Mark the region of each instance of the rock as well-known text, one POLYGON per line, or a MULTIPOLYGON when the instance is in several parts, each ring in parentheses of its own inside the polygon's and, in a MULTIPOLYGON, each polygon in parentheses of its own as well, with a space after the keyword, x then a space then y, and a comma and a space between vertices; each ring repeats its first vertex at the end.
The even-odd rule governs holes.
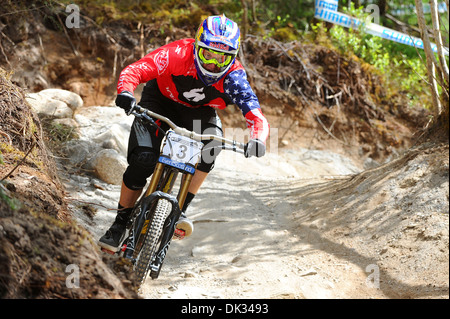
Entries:
POLYGON ((46 96, 39 93, 32 93, 27 95, 26 100, 37 114, 47 116, 58 118, 71 118, 73 114, 72 109, 64 102, 57 100, 49 98, 46 96))
POLYGON ((123 140, 119 143, 127 145, 128 141, 128 137, 134 117, 126 115, 123 110, 117 107, 94 106, 90 107, 84 107, 80 108, 75 112, 74 117, 80 127, 80 133, 84 139, 100 140, 102 144, 101 137, 104 133, 103 139, 112 133, 121 132, 113 139, 118 139, 119 134, 123 140))
POLYGON ((315 219, 309 226, 309 228, 314 229, 322 230, 326 228, 327 224, 325 220, 323 219, 315 219))
POLYGON ((241 255, 237 255, 239 256, 234 257, 231 262, 232 263, 236 263, 244 259, 245 257, 241 255))
POLYGON ((316 275, 317 273, 317 271, 311 268, 311 269, 308 270, 300 274, 300 277, 308 276, 312 275, 316 275))
POLYGON ((93 138, 92 140, 100 145, 106 149, 113 149, 120 153, 121 155, 126 156, 127 154, 128 141, 129 129, 126 128, 118 124, 112 124, 110 128, 102 133, 93 138))
POLYGON ((88 140, 70 140, 64 144, 63 149, 62 149, 71 164, 76 164, 80 166, 87 165, 86 169, 92 169, 90 161, 102 148, 95 143, 88 140))
POLYGON ((281 141, 281 145, 284 146, 288 146, 289 145, 289 141, 284 139, 282 140, 281 141))
POLYGON ((107 183, 117 185, 121 185, 122 181, 123 174, 127 167, 127 163, 124 157, 122 156, 116 151, 112 149, 103 149, 96 155, 93 161, 93 168, 96 176, 107 183))
POLYGON ((39 92, 39 95, 55 100, 63 102, 74 111, 78 108, 83 106, 83 101, 81 97, 77 94, 70 91, 59 89, 46 89, 39 92))
POLYGON ((197 276, 198 275, 191 271, 186 271, 184 274, 184 278, 196 278, 197 276))

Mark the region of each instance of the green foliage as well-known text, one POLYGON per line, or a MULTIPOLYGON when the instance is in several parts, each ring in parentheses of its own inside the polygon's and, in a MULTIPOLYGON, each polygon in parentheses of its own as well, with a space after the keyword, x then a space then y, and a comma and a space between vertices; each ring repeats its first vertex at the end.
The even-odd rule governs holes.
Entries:
MULTIPOLYGON (((311 28, 316 33, 316 37, 319 41, 323 41, 324 35, 324 31, 328 35, 332 45, 338 49, 341 54, 349 56, 357 56, 360 60, 373 66, 378 73, 384 77, 388 86, 388 91, 392 94, 399 92, 406 92, 409 97, 412 104, 416 104, 420 101, 423 106, 428 107, 432 106, 429 98, 429 94, 423 79, 426 79, 426 67, 424 63, 424 56, 423 52, 419 52, 414 48, 377 37, 366 33, 361 28, 357 29, 347 28, 335 25, 327 32, 320 22, 311 28)), ((365 17, 362 7, 356 8, 352 5, 349 9, 343 8, 349 14, 363 20, 365 17)))
POLYGON ((330 32, 332 43, 343 53, 351 52, 366 62, 374 66, 382 72, 386 71, 390 64, 390 54, 384 49, 383 45, 385 41, 381 38, 369 35, 354 29, 343 29, 345 28, 337 25, 331 28, 330 32))
POLYGON ((317 22, 319 23, 313 24, 311 26, 311 30, 312 32, 307 31, 304 35, 305 40, 313 42, 317 44, 323 45, 328 47, 332 47, 334 46, 332 43, 328 34, 328 28, 326 28, 325 23, 321 22, 317 22))
POLYGON ((347 55, 354 54, 363 61, 375 67, 379 74, 384 76, 389 86, 391 92, 399 91, 406 92, 410 97, 412 103, 422 100, 422 103, 427 101, 424 106, 429 107, 431 102, 428 97, 427 89, 423 82, 426 77, 426 67, 423 61, 424 57, 419 57, 416 50, 415 55, 405 54, 405 45, 396 43, 377 37, 355 31, 351 29, 347 30, 339 26, 334 26, 330 31, 332 42, 342 54, 347 55))
POLYGON ((298 29, 305 29, 314 15, 314 0, 300 0, 296 1, 276 0, 259 0, 256 12, 262 21, 269 21, 269 27, 280 27, 285 27, 288 23, 292 25, 293 28, 298 29))
POLYGON ((279 41, 286 42, 297 40, 298 40, 298 35, 295 29, 288 27, 284 27, 276 29, 273 30, 267 35, 279 41))

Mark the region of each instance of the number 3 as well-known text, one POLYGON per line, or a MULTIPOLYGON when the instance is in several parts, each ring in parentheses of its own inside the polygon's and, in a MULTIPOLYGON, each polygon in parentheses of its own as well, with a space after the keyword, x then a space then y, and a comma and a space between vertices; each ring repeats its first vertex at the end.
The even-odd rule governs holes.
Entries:
POLYGON ((177 157, 180 159, 184 159, 186 156, 187 146, 183 145, 180 145, 178 150, 177 157))

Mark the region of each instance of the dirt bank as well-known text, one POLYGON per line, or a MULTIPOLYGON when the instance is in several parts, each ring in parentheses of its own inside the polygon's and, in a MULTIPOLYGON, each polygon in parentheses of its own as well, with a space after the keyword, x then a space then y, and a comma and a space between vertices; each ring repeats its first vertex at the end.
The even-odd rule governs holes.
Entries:
POLYGON ((64 188, 60 182, 55 163, 45 144, 43 131, 39 119, 25 102, 23 91, 10 82, 8 74, 0 68, 0 166, 0 238, 2 242, 0 250, 0 298, 133 298, 137 296, 130 286, 131 281, 124 274, 120 280, 113 272, 124 273, 127 268, 115 260, 104 258, 99 254, 97 248, 90 235, 85 229, 72 221, 72 214, 69 210, 65 197, 64 188))

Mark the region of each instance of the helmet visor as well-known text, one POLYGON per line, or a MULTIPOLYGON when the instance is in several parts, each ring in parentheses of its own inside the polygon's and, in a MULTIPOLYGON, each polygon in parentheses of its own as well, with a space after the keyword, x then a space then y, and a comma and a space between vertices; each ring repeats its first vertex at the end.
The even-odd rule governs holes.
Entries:
POLYGON ((200 60, 203 65, 204 66, 208 64, 213 64, 218 67, 218 72, 219 72, 224 69, 223 68, 228 66, 232 61, 233 59, 233 55, 228 54, 210 49, 199 47, 198 54, 200 60))

